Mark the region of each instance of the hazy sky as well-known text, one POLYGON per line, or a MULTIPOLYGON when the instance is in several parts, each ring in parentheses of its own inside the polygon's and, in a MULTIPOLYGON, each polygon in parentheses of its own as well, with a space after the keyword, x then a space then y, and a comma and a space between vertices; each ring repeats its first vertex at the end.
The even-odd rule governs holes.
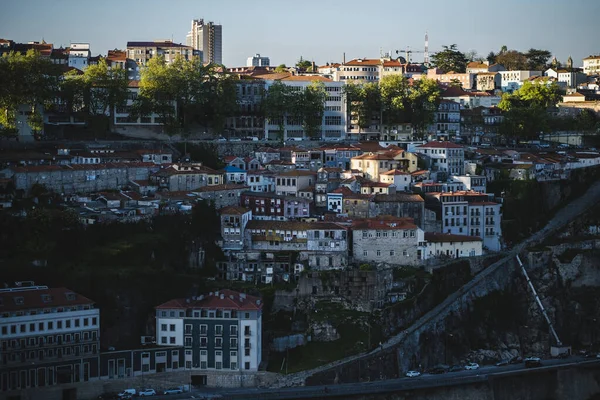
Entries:
MULTIPOLYGON (((271 58, 271 64, 294 64, 300 56, 318 63, 341 62, 345 51, 347 60, 358 57, 377 58, 382 51, 402 49, 408 46, 415 50, 423 50, 425 31, 429 32, 430 53, 439 50, 442 45, 456 43, 461 51, 476 50, 484 57, 491 50, 497 51, 502 45, 524 51, 532 47, 551 50, 562 62, 571 54, 575 65, 581 65, 583 56, 600 53, 600 27, 597 22, 600 9, 600 0, 507 0, 499 1, 477 0, 427 0, 423 1, 385 0, 372 1, 358 0, 331 1, 327 0, 284 1, 245 0, 2 0, 0 16, 0 37, 21 42, 45 40, 57 46, 68 46, 70 42, 90 42, 93 54, 106 54, 108 49, 125 48, 127 41, 170 39, 183 44, 192 19, 201 18, 223 25, 223 63, 228 66, 243 66, 247 57, 258 53, 271 58)), ((422 61, 422 54, 414 53, 413 61, 422 61)))

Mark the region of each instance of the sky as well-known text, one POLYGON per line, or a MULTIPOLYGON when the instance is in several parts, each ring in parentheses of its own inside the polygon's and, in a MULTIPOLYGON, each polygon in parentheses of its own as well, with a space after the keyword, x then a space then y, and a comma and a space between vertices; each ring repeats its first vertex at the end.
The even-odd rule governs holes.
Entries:
MULTIPOLYGON (((388 0, 369 1, 361 0, 305 0, 301 2, 254 0, 3 0, 0 15, 0 38, 23 42, 44 40, 58 47, 77 42, 90 43, 93 55, 104 54, 111 48, 125 49, 127 41, 149 41, 157 39, 169 39, 184 44, 192 19, 202 18, 223 25, 223 63, 229 67, 245 65, 247 58, 257 53, 270 57, 271 65, 293 65, 301 57, 322 65, 328 62, 342 62, 345 53, 346 60, 357 58, 378 58, 380 53, 405 49, 424 50, 424 34, 428 31, 430 53, 440 50, 443 45, 457 44, 460 51, 476 50, 483 58, 491 51, 498 51, 504 44, 510 49, 525 51, 532 47, 550 50, 563 63, 571 54, 575 66, 582 66, 582 57, 600 53, 600 27, 595 20, 600 13, 600 0, 506 0, 500 1, 478 0, 430 0, 422 1, 388 0)), ((422 62, 422 54, 414 52, 412 60, 422 62)))

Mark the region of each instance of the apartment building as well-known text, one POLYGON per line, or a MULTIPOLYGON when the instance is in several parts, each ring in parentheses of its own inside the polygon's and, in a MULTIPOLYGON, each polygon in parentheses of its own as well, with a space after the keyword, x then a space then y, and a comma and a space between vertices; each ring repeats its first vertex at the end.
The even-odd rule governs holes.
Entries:
POLYGON ((522 86, 524 82, 533 77, 538 76, 542 76, 542 71, 511 70, 513 71, 500 71, 501 81, 501 90, 505 92, 512 92, 518 89, 522 86))
POLYGON ((222 242, 221 247, 224 251, 237 250, 243 249, 244 232, 247 224, 252 218, 252 211, 240 206, 230 206, 219 210, 220 217, 222 242))
POLYGON ((60 384, 86 382, 93 376, 98 376, 98 356, 100 348, 100 314, 93 301, 66 288, 52 288, 36 285, 32 282, 18 282, 16 287, 0 289, 0 346, 1 350, 0 369, 0 392, 50 386, 60 384))
POLYGON ((150 176, 150 182, 155 184, 158 188, 173 192, 180 191, 189 191, 198 189, 207 186, 212 186, 224 184, 224 178, 223 173, 214 170, 199 163, 193 163, 187 164, 180 163, 173 164, 166 168, 161 169, 150 176))
POLYGON ((474 257, 483 255, 482 240, 480 237, 464 235, 460 235, 432 232, 425 232, 424 236, 426 243, 425 253, 427 259, 438 258, 451 258, 474 257))
POLYGON ((223 290, 189 298, 173 299, 156 307, 156 334, 157 344, 161 346, 183 346, 185 350, 185 368, 197 370, 234 371, 257 371, 261 362, 262 350, 262 302, 260 298, 229 290, 223 290))
POLYGON ((358 171, 366 178, 376 182, 380 181, 380 174, 393 170, 399 170, 411 173, 418 169, 417 161, 417 156, 413 153, 400 149, 383 151, 379 152, 369 152, 352 158, 350 164, 350 169, 358 171))
POLYGON ((275 192, 279 195, 285 195, 299 197, 299 192, 304 189, 306 189, 311 186, 316 182, 316 173, 310 171, 296 170, 289 171, 280 173, 275 176, 275 192))
POLYGON ((456 83, 459 83, 462 88, 468 90, 472 89, 475 84, 475 79, 476 75, 472 73, 461 73, 453 72, 444 73, 437 68, 432 68, 427 71, 426 77, 430 79, 436 80, 441 83, 448 85, 456 83))
POLYGON ((450 100, 442 99, 435 114, 435 121, 431 128, 434 128, 433 132, 438 140, 448 140, 452 137, 460 136, 460 120, 461 122, 460 114, 461 112, 459 103, 450 100))
POLYGON ((90 62, 91 54, 90 47, 89 43, 71 43, 68 52, 68 66, 71 67, 76 68, 83 71, 89 66, 90 62))
POLYGON ((303 197, 296 197, 279 195, 272 193, 243 192, 240 199, 241 205, 252 210, 252 219, 259 220, 286 220, 306 218, 310 217, 311 205, 311 200, 303 197))
POLYGON ((246 65, 248 67, 261 67, 270 66, 270 61, 269 57, 264 57, 257 53, 253 56, 252 57, 248 57, 246 65))
POLYGON ((453 175, 460 175, 464 174, 464 148, 461 146, 452 142, 444 141, 432 141, 416 147, 415 152, 423 154, 430 159, 431 169, 437 171, 443 171, 453 175))
POLYGON ((340 65, 331 72, 335 81, 360 83, 371 82, 376 82, 385 76, 392 75, 410 75, 423 70, 419 66, 402 63, 400 59, 395 59, 388 57, 377 59, 358 58, 351 60, 340 65))
POLYGON ((414 222, 413 218, 401 218, 389 216, 380 216, 375 218, 354 221, 352 225, 352 250, 353 260, 358 263, 381 263, 397 265, 418 265, 424 257, 424 232, 414 222))
POLYGON ((471 191, 457 191, 459 192, 433 193, 427 195, 439 200, 441 207, 442 233, 473 236, 482 238, 484 248, 493 251, 501 251, 501 205, 495 202, 490 201, 490 197, 488 194, 471 191))
POLYGON ((222 55, 222 25, 216 24, 212 22, 206 22, 206 24, 203 19, 196 20, 195 18, 191 23, 191 29, 186 38, 186 45, 195 50, 205 64, 211 63, 216 64, 223 64, 222 55))
POLYGON ((600 74, 600 55, 591 55, 583 59, 583 72, 588 75, 596 75, 600 74))
MULTIPOLYGON (((346 116, 345 95, 343 90, 344 82, 334 82, 333 80, 317 75, 292 75, 289 73, 269 73, 267 74, 254 76, 254 78, 264 81, 266 91, 276 82, 280 82, 298 91, 304 90, 313 82, 320 82, 325 86, 326 96, 325 109, 319 136, 322 140, 337 141, 345 139, 346 125, 346 116)), ((291 115, 285 115, 284 121, 274 120, 265 120, 264 137, 275 141, 281 137, 285 140, 302 140, 307 138, 308 136, 304 129, 302 119, 291 115), (280 122, 283 122, 284 131, 280 132, 280 122)))
POLYGON ((147 64, 148 60, 160 56, 164 56, 166 62, 171 63, 179 56, 186 60, 190 60, 199 53, 192 48, 192 47, 176 43, 171 40, 157 40, 153 41, 135 41, 127 42, 127 58, 134 60, 137 64, 142 66, 147 64))

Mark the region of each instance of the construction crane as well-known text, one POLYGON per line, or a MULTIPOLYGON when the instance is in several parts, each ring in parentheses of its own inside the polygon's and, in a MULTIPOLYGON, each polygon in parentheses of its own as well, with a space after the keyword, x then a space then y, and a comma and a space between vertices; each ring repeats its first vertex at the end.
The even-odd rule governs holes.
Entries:
POLYGON ((396 54, 399 54, 404 53, 405 57, 407 63, 410 63, 412 61, 411 56, 412 53, 425 53, 424 51, 414 50, 412 50, 408 45, 405 49, 401 50, 396 50, 396 54))

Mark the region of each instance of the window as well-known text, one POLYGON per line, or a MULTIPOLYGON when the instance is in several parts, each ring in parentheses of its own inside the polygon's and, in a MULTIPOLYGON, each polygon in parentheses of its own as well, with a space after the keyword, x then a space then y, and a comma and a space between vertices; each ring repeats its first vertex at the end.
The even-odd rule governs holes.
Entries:
POLYGON ((215 328, 215 334, 218 335, 222 335, 223 333, 223 326, 221 325, 216 325, 215 328))
POLYGON ((88 318, 84 318, 83 321, 83 326, 89 326, 89 320, 88 318))
POLYGON ((376 253, 378 257, 381 256, 381 251, 379 250, 377 250, 376 253))
POLYGON ((71 320, 66 320, 65 322, 66 328, 71 328, 71 320))
POLYGON ((237 343, 237 338, 230 338, 230 348, 236 348, 238 344, 237 343))
POLYGON ((62 321, 57 321, 57 329, 62 329, 62 321))
POLYGON ((230 325, 230 335, 233 336, 237 336, 238 332, 238 327, 236 325, 232 325, 231 327, 230 325))
POLYGON ((223 339, 219 337, 215 338, 215 347, 217 348, 221 348, 222 346, 223 339))
POLYGON ((169 340, 170 344, 176 344, 176 338, 174 337, 170 337, 169 340))
POLYGON ((250 369, 250 362, 245 362, 245 369, 248 370, 250 369))
POLYGON ((187 347, 191 347, 192 345, 192 337, 185 337, 185 346, 187 347))
POLYGON ((368 256, 368 251, 366 250, 363 251, 363 256, 368 256))
POLYGON ((390 256, 394 256, 395 255, 395 251, 394 250, 390 250, 390 256))
POLYGON ((92 319, 92 325, 95 325, 93 326, 97 325, 97 319, 98 318, 94 317, 92 319))
POLYGON ((171 332, 175 332, 176 330, 176 325, 174 324, 170 324, 170 330, 171 332))
POLYGON ((208 331, 207 325, 200 325, 200 334, 203 335, 207 335, 207 331, 208 331))
POLYGON ((204 348, 207 347, 207 337, 200 337, 200 347, 204 348))
POLYGON ((161 344, 167 344, 167 337, 164 337, 164 335, 161 339, 161 344))
POLYGON ((167 324, 161 324, 161 331, 167 331, 167 324))
POLYGON ((74 322, 75 327, 79 327, 80 325, 80 321, 79 319, 75 319, 74 322))

